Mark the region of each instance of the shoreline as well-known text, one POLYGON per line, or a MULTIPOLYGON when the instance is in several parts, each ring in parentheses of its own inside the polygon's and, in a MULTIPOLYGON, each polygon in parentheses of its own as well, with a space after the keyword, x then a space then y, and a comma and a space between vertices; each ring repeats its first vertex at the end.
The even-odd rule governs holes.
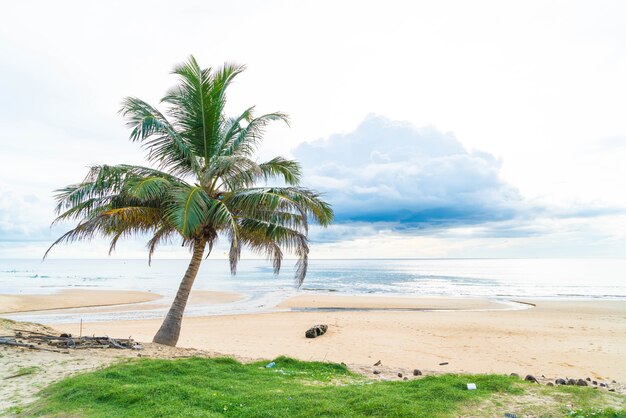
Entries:
POLYGON ((443 311, 459 312, 527 309, 536 305, 528 302, 521 302, 505 299, 466 297, 409 296, 403 295, 339 294, 311 293, 296 295, 280 302, 276 307, 296 312, 331 311, 379 311, 416 312, 443 311))
POLYGON ((136 304, 155 301, 164 297, 158 294, 145 291, 123 290, 95 290, 73 289, 65 289, 57 292, 46 294, 0 294, 0 315, 10 315, 35 312, 40 312, 80 308, 93 308, 136 304))
MULTIPOLYGON (((50 315, 60 313, 72 313, 76 314, 85 313, 114 313, 119 312, 164 309, 168 309, 171 302, 165 295, 147 291, 125 290, 104 290, 71 289, 43 294, 0 294, 0 317, 12 317, 22 315, 50 315)), ((188 306, 226 304, 244 300, 248 297, 243 293, 196 290, 191 292, 188 306)))

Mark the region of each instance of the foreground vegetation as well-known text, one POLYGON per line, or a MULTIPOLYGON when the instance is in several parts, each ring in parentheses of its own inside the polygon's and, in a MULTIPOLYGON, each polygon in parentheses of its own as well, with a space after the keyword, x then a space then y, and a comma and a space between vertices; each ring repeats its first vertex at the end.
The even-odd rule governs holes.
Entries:
POLYGON ((301 361, 280 357, 273 368, 265 368, 266 363, 241 364, 230 358, 210 359, 195 358, 171 360, 140 359, 128 361, 97 371, 65 379, 45 389, 40 400, 23 411, 10 411, 21 416, 148 417, 203 417, 222 416, 269 417, 354 416, 432 417, 447 416, 504 416, 505 412, 543 416, 585 416, 626 417, 624 398, 604 391, 573 387, 549 387, 528 383, 516 378, 498 375, 451 375, 433 376, 407 381, 374 381, 352 373, 342 365, 301 361), (467 382, 475 383, 478 389, 470 392, 466 387, 467 382))

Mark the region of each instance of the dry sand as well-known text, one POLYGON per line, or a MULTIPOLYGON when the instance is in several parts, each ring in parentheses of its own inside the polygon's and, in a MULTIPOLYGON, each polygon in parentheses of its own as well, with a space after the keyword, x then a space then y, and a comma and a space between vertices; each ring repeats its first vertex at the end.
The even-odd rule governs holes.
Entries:
MULTIPOLYGON (((294 311, 253 314, 185 318, 178 346, 204 349, 247 358, 273 358, 282 354, 305 360, 322 360, 340 362, 368 368, 380 359, 386 367, 410 370, 416 367, 428 372, 516 373, 552 377, 569 377, 626 382, 626 303, 622 301, 533 301, 537 307, 520 310, 503 310, 501 306, 489 301, 452 299, 429 300, 428 306, 422 298, 412 301, 388 300, 384 303, 370 299, 324 295, 299 296, 284 303, 282 307, 373 307, 377 308, 420 307, 429 306, 427 311, 347 310, 294 311), (318 323, 329 324, 328 334, 316 339, 305 339, 304 332, 307 328, 318 323), (473 310, 453 310, 460 308, 473 310)), ((106 323, 88 323, 83 325, 85 333, 130 336, 141 341, 150 341, 162 320, 138 320, 106 323)), ((77 332, 76 326, 60 324, 55 328, 70 332, 77 332)))
POLYGON ((412 297, 381 296, 369 295, 347 295, 325 294, 306 294, 293 297, 284 301, 277 306, 281 308, 302 309, 320 308, 326 309, 405 310, 466 310, 507 309, 511 307, 488 299, 470 298, 412 297))

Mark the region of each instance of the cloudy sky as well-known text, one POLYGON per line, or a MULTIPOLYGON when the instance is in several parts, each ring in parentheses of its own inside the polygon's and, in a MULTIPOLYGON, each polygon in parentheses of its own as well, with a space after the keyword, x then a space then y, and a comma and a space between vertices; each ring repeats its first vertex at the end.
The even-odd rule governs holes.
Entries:
MULTIPOLYGON (((305 184, 324 192, 336 210, 337 220, 332 229, 312 231, 313 257, 353 258, 390 257, 626 257, 626 3, 619 1, 525 1, 349 2, 160 1, 54 2, 25 0, 1 5, 0 41, 0 258, 37 258, 67 225, 50 229, 53 213, 52 190, 82 179, 88 165, 98 163, 142 163, 142 152, 127 140, 128 134, 117 111, 124 96, 138 96, 154 104, 176 80, 169 73, 173 65, 193 53, 203 66, 216 66, 228 60, 248 65, 230 92, 230 109, 233 113, 255 103, 260 112, 281 110, 291 114, 292 127, 277 126, 269 130, 259 159, 278 154, 299 159, 305 168, 305 184)), ((53 257, 105 257, 105 243, 59 247, 53 257)), ((119 245, 116 257, 145 257, 142 241, 132 241, 119 245)), ((187 257, 186 252, 175 246, 161 250, 160 257, 187 257)))

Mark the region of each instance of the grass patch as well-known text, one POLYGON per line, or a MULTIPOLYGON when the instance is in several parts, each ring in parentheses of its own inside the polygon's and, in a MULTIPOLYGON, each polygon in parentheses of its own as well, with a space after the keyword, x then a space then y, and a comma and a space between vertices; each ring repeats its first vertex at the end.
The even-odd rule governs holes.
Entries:
POLYGON ((11 411, 17 416, 139 417, 203 417, 226 416, 249 417, 309 417, 313 416, 350 417, 435 417, 458 416, 470 417, 501 416, 508 412, 521 416, 585 418, 589 417, 626 418, 626 397, 602 390, 576 387, 548 387, 501 375, 441 375, 406 381, 375 381, 352 373, 343 366, 331 363, 305 362, 280 356, 274 368, 265 368, 266 362, 243 364, 229 358, 208 359, 196 358, 171 360, 133 359, 93 372, 65 379, 46 388, 38 401, 24 409, 11 411), (468 391, 465 385, 470 382, 477 384, 478 390, 468 391))
POLYGON ((69 378, 50 386, 42 392, 42 398, 22 414, 32 416, 44 415, 59 416, 112 417, 189 417, 237 416, 248 417, 375 416, 383 417, 452 416, 463 406, 477 404, 484 398, 497 393, 514 395, 523 393, 522 384, 516 379, 499 375, 444 375, 403 382, 372 381, 350 372, 343 366, 329 363, 303 362, 280 356, 274 368, 265 368, 265 363, 241 364, 229 358, 160 360, 142 359, 115 365, 102 370, 69 378), (477 384, 478 390, 468 391, 465 385, 470 381, 477 384))

